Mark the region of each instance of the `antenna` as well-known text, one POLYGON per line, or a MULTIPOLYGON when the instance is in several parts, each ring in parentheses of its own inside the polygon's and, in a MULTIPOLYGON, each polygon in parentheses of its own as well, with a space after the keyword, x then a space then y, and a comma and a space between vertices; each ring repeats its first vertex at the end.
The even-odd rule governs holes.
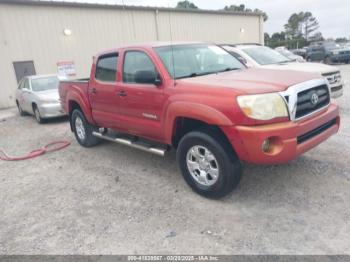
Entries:
POLYGON ((174 55, 173 40, 172 32, 171 17, 171 10, 168 2, 168 10, 169 14, 168 19, 169 23, 170 35, 170 42, 171 52, 172 57, 171 59, 172 63, 173 75, 174 81, 173 83, 175 87, 176 83, 176 79, 175 70, 174 55))

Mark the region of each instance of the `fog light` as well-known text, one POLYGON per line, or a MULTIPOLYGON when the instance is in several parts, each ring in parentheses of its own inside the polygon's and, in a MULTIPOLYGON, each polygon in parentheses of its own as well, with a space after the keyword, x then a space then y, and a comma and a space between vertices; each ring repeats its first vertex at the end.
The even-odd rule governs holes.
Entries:
POLYGON ((262 149, 264 152, 268 152, 270 148, 270 140, 269 139, 265 139, 262 144, 262 149))

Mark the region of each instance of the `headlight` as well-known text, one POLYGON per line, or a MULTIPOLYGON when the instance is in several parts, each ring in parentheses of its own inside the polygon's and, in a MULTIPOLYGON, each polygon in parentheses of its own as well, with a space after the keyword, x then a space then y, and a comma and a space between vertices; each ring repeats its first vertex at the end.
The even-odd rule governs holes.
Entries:
POLYGON ((267 94, 251 95, 242 96, 238 96, 237 99, 239 105, 245 115, 251 118, 259 120, 268 120, 279 117, 288 117, 288 113, 285 101, 279 94, 275 93, 271 93, 267 94))

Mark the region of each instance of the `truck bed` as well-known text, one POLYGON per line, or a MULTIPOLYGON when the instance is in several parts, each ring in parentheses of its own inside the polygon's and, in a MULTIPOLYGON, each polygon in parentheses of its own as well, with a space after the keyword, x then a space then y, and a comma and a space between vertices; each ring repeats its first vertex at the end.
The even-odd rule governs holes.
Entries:
POLYGON ((84 97, 88 98, 88 96, 89 78, 81 78, 83 79, 65 80, 60 81, 59 86, 60 101, 63 109, 64 109, 67 114, 69 113, 69 106, 68 101, 69 103, 69 99, 67 96, 69 92, 69 95, 73 95, 74 93, 83 94, 84 97))

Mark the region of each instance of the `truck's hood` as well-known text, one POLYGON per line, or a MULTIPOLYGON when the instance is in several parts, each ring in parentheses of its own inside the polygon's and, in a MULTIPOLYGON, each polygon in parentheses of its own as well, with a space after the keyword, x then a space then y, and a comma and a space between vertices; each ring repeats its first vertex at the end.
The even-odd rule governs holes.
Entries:
POLYGON ((268 69, 285 70, 291 70, 316 73, 322 74, 329 73, 333 73, 338 71, 340 70, 336 67, 327 65, 319 63, 313 63, 305 62, 301 63, 295 62, 291 62, 287 63, 269 65, 265 65, 261 67, 268 69))
POLYGON ((274 92, 284 91, 291 86, 309 80, 322 78, 319 74, 315 74, 302 72, 298 72, 287 70, 275 70, 259 68, 250 68, 246 69, 233 71, 190 78, 178 80, 179 84, 189 85, 201 87, 220 87, 233 88, 242 93, 252 94, 274 92))

